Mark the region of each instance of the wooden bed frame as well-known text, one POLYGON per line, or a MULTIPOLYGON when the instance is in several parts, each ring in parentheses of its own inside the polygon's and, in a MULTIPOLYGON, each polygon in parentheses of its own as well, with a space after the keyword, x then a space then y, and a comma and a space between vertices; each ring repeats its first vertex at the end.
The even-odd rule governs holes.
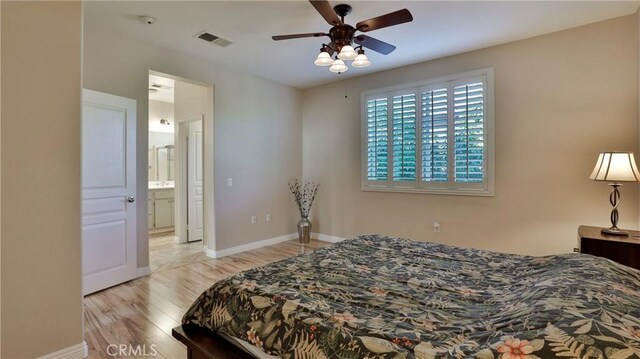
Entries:
POLYGON ((228 341, 216 333, 205 328, 194 325, 182 325, 172 329, 172 336, 187 346, 187 358, 190 359, 255 359, 254 357, 242 349, 228 341))

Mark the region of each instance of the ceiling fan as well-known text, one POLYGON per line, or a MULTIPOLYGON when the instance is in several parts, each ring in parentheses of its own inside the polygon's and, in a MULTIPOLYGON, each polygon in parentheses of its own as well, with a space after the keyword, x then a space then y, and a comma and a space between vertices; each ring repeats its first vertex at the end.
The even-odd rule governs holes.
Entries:
POLYGON ((349 70, 344 61, 353 60, 352 67, 367 67, 371 64, 364 52, 364 47, 385 55, 395 50, 396 46, 363 34, 356 35, 356 32, 367 32, 412 21, 413 17, 407 8, 359 22, 354 26, 344 23, 344 17, 351 12, 352 6, 345 4, 340 4, 333 7, 327 0, 309 0, 311 4, 331 26, 328 33, 321 32, 273 36, 272 39, 277 41, 282 40, 311 37, 329 37, 330 41, 328 44, 323 44, 319 54, 314 63, 319 66, 330 66, 330 72, 341 73, 349 70), (336 58, 332 59, 333 53, 337 53, 336 58), (351 44, 357 44, 356 50, 351 44))

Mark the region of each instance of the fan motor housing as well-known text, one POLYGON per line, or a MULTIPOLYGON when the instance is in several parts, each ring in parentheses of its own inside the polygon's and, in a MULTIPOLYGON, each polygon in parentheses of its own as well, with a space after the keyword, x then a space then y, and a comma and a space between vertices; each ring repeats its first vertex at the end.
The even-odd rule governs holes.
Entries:
POLYGON ((338 48, 339 51, 341 47, 346 45, 351 44, 354 34, 356 30, 353 26, 346 24, 340 25, 332 27, 329 32, 329 35, 331 39, 336 45, 338 48))
POLYGON ((340 4, 333 7, 333 8, 336 13, 337 14, 343 18, 347 15, 352 11, 352 7, 350 5, 346 4, 340 4))

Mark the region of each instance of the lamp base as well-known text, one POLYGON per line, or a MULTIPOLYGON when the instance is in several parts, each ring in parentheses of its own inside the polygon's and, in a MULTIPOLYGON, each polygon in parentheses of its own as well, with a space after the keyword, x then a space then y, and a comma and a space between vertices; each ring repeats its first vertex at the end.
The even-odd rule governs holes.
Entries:
POLYGON ((609 228, 605 228, 601 230, 602 233, 611 235, 620 236, 629 236, 629 232, 618 229, 617 225, 619 217, 618 208, 620 200, 620 193, 618 189, 622 184, 616 183, 611 183, 612 190, 609 197, 609 201, 613 207, 611 213, 610 218, 612 226, 609 228))
POLYGON ((612 228, 603 228, 601 231, 602 233, 611 235, 622 236, 629 236, 629 232, 625 231, 615 227, 610 227, 612 228))

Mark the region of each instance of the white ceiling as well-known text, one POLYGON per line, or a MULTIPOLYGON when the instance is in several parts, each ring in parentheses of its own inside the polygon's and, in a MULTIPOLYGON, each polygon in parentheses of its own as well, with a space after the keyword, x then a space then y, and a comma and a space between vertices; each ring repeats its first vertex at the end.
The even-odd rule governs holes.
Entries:
POLYGON ((175 80, 167 78, 154 75, 149 75, 149 99, 163 102, 174 103, 175 84, 175 80))
MULTIPOLYGON (((359 21, 404 8, 410 9, 414 17, 413 22, 370 32, 366 34, 398 46, 394 52, 386 56, 370 51, 366 51, 373 65, 365 69, 352 69, 341 75, 330 73, 327 68, 314 66, 313 62, 324 38, 308 38, 274 42, 271 35, 313 32, 326 32, 330 27, 307 1, 223 1, 185 2, 154 1, 126 2, 116 1, 84 3, 85 29, 120 33, 135 39, 207 59, 281 83, 301 88, 305 88, 342 79, 517 40, 634 13, 638 7, 638 1, 532 1, 525 2, 443 1, 350 1, 354 11, 344 20, 353 26, 359 21), (232 45, 222 48, 195 38, 203 30, 232 41, 232 45), (138 19, 139 14, 157 17, 157 23, 145 26, 138 19)), ((343 1, 332 1, 333 6, 343 1)))

